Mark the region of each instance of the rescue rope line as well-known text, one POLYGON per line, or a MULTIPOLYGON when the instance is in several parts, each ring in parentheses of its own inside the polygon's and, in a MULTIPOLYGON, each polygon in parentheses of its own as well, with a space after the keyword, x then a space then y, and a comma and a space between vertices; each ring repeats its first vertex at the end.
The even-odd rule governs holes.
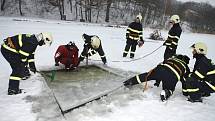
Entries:
MULTIPOLYGON (((148 56, 152 54, 161 48, 163 45, 160 46, 151 52, 141 57, 134 59, 125 61, 117 60, 112 60, 109 62, 131 62, 135 61, 140 60, 147 57, 148 56)), ((89 60, 96 61, 100 61, 102 60, 98 60, 90 59, 89 60)))
POLYGON ((148 73, 145 77, 144 81, 145 83, 143 91, 146 91, 148 88, 148 83, 147 85, 148 80, 147 82, 149 76, 150 76, 154 69, 153 69, 148 72, 148 73))

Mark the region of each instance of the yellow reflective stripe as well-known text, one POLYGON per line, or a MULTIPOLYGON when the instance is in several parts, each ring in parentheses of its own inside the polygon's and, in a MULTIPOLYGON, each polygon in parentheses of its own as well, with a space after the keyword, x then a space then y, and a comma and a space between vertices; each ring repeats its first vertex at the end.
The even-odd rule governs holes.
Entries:
POLYGON ((182 92, 188 92, 188 90, 186 89, 182 89, 182 92))
POLYGON ((128 51, 124 51, 124 53, 128 53, 128 51))
POLYGON ((174 60, 178 62, 182 65, 185 70, 185 74, 186 72, 186 68, 184 64, 184 63, 186 63, 181 60, 176 58, 174 60))
POLYGON ((31 53, 34 55, 35 53, 36 52, 31 53))
POLYGON ((163 65, 171 69, 176 75, 178 79, 178 82, 180 80, 180 76, 176 70, 169 65, 167 64, 160 64, 163 65))
POLYGON ((133 29, 129 27, 128 30, 130 30, 130 31, 138 33, 143 32, 141 31, 140 31, 133 29))
POLYGON ((84 57, 86 56, 83 56, 81 53, 81 57, 84 57))
POLYGON ((172 42, 172 44, 177 45, 179 45, 175 42, 172 42))
POLYGON ((34 62, 36 60, 32 59, 29 59, 28 62, 34 62))
POLYGON ((206 81, 205 81, 207 85, 208 83, 209 88, 210 86, 215 92, 215 86, 214 86, 208 82, 206 81))
POLYGON ((140 81, 139 75, 136 75, 136 79, 139 84, 143 82, 140 81))
POLYGON ((197 69, 195 72, 196 75, 203 79, 204 77, 200 72, 199 73, 197 69))
POLYGON ((19 77, 14 76, 10 76, 10 78, 8 79, 15 80, 21 80, 21 78, 19 77))
POLYGON ((132 51, 129 53, 134 54, 136 53, 132 51))
POLYGON ((15 53, 18 53, 16 50, 9 47, 5 44, 3 44, 3 47, 6 49, 11 51, 15 53))
POLYGON ((139 37, 135 37, 129 36, 129 38, 135 40, 139 40, 139 37))
POLYGON ((187 92, 195 92, 199 91, 199 88, 195 88, 197 89, 187 89, 187 92))
POLYGON ((26 56, 29 56, 29 53, 25 52, 21 50, 19 50, 19 53, 26 56))
POLYGON ((97 51, 93 50, 94 53, 97 53, 97 51))
POLYGON ((171 43, 165 43, 165 45, 171 45, 171 43))
POLYGON ((23 43, 22 42, 22 35, 20 33, 18 36, 18 39, 20 47, 22 47, 23 43))
POLYGON ((103 56, 99 56, 102 58, 106 57, 105 56, 104 54, 103 56))
POLYGON ((89 51, 88 53, 91 57, 93 55, 92 52, 93 51, 89 51))
POLYGON ((209 75, 215 74, 215 70, 211 71, 206 74, 209 75))
POLYGON ((26 62, 27 60, 27 58, 23 59, 21 59, 22 62, 26 62))
POLYGON ((181 39, 177 36, 174 36, 168 35, 168 37, 172 38, 181 39))

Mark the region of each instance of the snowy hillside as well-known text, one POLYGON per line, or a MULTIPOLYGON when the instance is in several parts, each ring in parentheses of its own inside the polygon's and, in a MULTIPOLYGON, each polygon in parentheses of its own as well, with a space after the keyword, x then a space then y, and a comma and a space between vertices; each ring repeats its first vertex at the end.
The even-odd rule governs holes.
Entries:
MULTIPOLYGON (((51 92, 43 82, 44 80, 39 73, 33 74, 31 78, 21 82, 20 88, 25 89, 26 93, 13 96, 7 96, 8 80, 11 71, 10 66, 0 53, 0 78, 1 82, 0 89, 0 121, 48 121, 61 121, 65 120, 78 121, 204 121, 213 121, 215 118, 215 94, 209 97, 203 99, 203 103, 191 103, 181 94, 181 85, 179 82, 173 96, 168 101, 164 103, 160 101, 159 95, 161 88, 153 87, 153 82, 149 83, 149 87, 144 93, 142 85, 138 85, 129 90, 124 88, 120 89, 114 93, 97 101, 90 103, 85 106, 66 114, 64 118, 61 114, 51 92)), ((153 41, 146 39, 153 30, 149 29, 144 29, 144 37, 146 41, 142 48, 137 48, 135 57, 136 61, 132 61, 128 58, 122 58, 122 54, 126 41, 125 39, 126 27, 108 27, 105 25, 81 23, 39 19, 0 17, 0 37, 1 43, 4 38, 18 34, 24 33, 35 34, 42 32, 51 32, 53 35, 54 41, 51 47, 38 47, 35 54, 36 62, 36 66, 39 71, 46 70, 50 70, 56 68, 54 65, 54 53, 59 45, 68 43, 70 41, 74 41, 81 52, 83 48, 83 41, 81 36, 84 32, 90 35, 97 35, 101 38, 104 51, 107 57, 108 64, 106 65, 109 67, 121 69, 126 72, 131 71, 139 73, 148 71, 154 67, 163 60, 163 55, 165 48, 160 46, 164 43, 161 41, 153 41), (153 53, 152 52, 157 49, 159 49, 153 53), (122 62, 124 61, 130 61, 132 62, 122 62)), ((215 35, 187 33, 182 33, 177 52, 188 55, 191 59, 190 67, 192 67, 195 61, 192 57, 190 47, 194 42, 198 42, 200 41, 206 43, 208 47, 208 53, 207 57, 215 61, 215 50, 214 46, 215 42, 215 35)), ((90 57, 90 63, 101 65, 101 61, 95 61, 101 58, 97 55, 90 57)), ((162 31, 162 34, 166 39, 167 35, 167 31, 162 31)))

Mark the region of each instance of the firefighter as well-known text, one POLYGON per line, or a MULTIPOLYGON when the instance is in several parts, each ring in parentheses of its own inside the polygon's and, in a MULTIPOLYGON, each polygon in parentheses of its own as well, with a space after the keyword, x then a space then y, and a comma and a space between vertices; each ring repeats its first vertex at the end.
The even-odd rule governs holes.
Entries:
POLYGON ((55 54, 55 66, 59 66, 59 62, 60 63, 64 65, 65 65, 65 69, 68 70, 73 70, 77 68, 78 64, 78 52, 79 50, 75 44, 75 43, 70 41, 68 44, 64 45, 60 45, 57 50, 55 54))
POLYGON ((162 101, 164 101, 168 99, 173 93, 175 89, 175 87, 178 81, 182 81, 182 87, 183 89, 184 87, 184 83, 183 78, 188 76, 188 75, 190 71, 188 65, 190 60, 188 56, 184 55, 176 55, 172 57, 159 64, 155 68, 148 72, 137 75, 123 82, 126 87, 129 87, 133 85, 152 80, 156 80, 155 84, 153 85, 158 87, 160 83, 161 80, 162 82, 162 90, 160 94, 160 97, 162 101))
POLYGON ((84 60, 84 59, 87 55, 88 57, 93 55, 97 53, 97 51, 100 56, 103 63, 104 64, 108 63, 107 62, 105 54, 103 50, 100 38, 98 36, 94 35, 91 36, 86 34, 83 34, 82 36, 85 43, 84 44, 84 48, 79 58, 79 63, 84 60))
POLYGON ((168 33, 168 37, 166 41, 165 41, 163 45, 167 47, 166 48, 164 55, 164 60, 165 60, 171 57, 176 54, 176 50, 178 45, 178 42, 180 38, 182 30, 179 23, 180 23, 180 19, 178 15, 173 15, 172 17, 171 15, 170 22, 172 25, 172 26, 168 33))
POLYGON ((215 92, 215 65, 213 65, 211 60, 206 57, 207 51, 207 47, 204 43, 200 42, 196 43, 191 46, 192 50, 193 58, 195 58, 196 59, 193 71, 186 80, 186 83, 188 95, 188 101, 193 102, 202 102, 202 97, 206 96, 210 96, 210 92, 211 93, 215 92))
POLYGON ((142 27, 141 20, 142 22, 142 17, 141 15, 137 15, 135 21, 129 24, 129 25, 126 32, 126 39, 127 39, 125 48, 123 53, 123 57, 126 57, 129 52, 130 49, 130 58, 134 58, 135 53, 137 44, 140 48, 144 43, 142 29, 143 29, 142 27))
POLYGON ((34 57, 35 51, 38 45, 40 46, 45 45, 51 45, 51 44, 53 40, 52 35, 49 33, 44 33, 46 32, 35 35, 25 34, 21 34, 6 38, 1 46, 1 52, 4 57, 9 63, 12 69, 12 72, 9 78, 9 84, 8 91, 8 95, 13 95, 21 93, 22 91, 19 87, 20 80, 22 80, 22 78, 26 76, 26 68, 28 63, 29 63, 29 67, 32 72, 36 73, 37 70, 35 66, 34 57))

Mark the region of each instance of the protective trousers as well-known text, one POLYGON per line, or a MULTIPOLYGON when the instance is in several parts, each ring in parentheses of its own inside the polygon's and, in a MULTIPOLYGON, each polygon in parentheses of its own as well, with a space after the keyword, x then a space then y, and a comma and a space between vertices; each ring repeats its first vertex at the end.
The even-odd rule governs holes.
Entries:
POLYGON ((123 57, 126 57, 131 47, 130 55, 130 58, 133 58, 135 54, 137 43, 138 45, 137 40, 133 40, 128 38, 126 42, 126 45, 124 50, 123 57))
POLYGON ((165 50, 164 56, 164 60, 166 60, 176 54, 176 48, 171 48, 167 46, 165 50))
POLYGON ((9 85, 8 90, 12 90, 16 92, 20 91, 19 90, 19 83, 21 79, 25 76, 25 64, 22 62, 20 57, 19 54, 13 52, 6 49, 2 46, 1 48, 1 52, 4 58, 7 60, 11 67, 12 71, 12 72, 9 79, 9 85))
MULTIPOLYGON (((146 73, 145 73, 138 75, 140 80, 141 80, 141 82, 149 81, 151 80, 162 81, 162 89, 165 90, 165 89, 167 90, 171 90, 173 92, 175 89, 176 83, 177 85, 178 80, 175 75, 169 68, 162 66, 158 66, 154 69, 149 73, 150 72, 146 73)), ((136 78, 138 78, 137 76, 136 78)))

